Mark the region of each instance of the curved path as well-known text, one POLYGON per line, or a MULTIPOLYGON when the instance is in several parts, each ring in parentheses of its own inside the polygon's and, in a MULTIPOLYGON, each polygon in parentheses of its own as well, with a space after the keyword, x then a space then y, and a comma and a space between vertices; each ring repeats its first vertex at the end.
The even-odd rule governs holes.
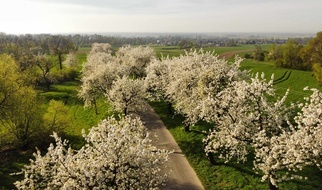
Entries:
POLYGON ((167 182, 165 187, 160 187, 160 189, 169 190, 205 190, 192 167, 190 165, 185 156, 170 133, 166 128, 161 120, 157 115, 153 109, 147 104, 146 106, 146 110, 138 112, 134 114, 139 116, 149 130, 151 134, 152 143, 157 147, 163 149, 174 151, 170 156, 170 160, 167 164, 167 168, 171 169, 172 171, 167 182))

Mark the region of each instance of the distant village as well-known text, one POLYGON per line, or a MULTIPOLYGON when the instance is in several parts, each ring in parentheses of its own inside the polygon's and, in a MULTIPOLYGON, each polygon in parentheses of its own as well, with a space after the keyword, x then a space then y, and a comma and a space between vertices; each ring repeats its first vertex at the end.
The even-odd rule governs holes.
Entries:
MULTIPOLYGON (((96 42, 101 43, 108 43, 115 47, 120 47, 127 44, 132 45, 147 45, 170 46, 178 46, 181 48, 215 46, 226 46, 230 47, 247 44, 285 44, 290 38, 301 44, 306 44, 309 40, 313 38, 314 34, 305 34, 271 33, 273 34, 265 33, 260 33, 256 34, 248 33, 220 33, 216 34, 204 33, 157 33, 103 33, 101 34, 54 34, 57 35, 61 35, 70 40, 78 47, 90 47, 92 43, 96 42)), ((0 33, 0 44, 10 42, 14 43, 18 41, 30 40, 33 41, 40 41, 47 38, 53 34, 21 34, 19 35, 0 33)))

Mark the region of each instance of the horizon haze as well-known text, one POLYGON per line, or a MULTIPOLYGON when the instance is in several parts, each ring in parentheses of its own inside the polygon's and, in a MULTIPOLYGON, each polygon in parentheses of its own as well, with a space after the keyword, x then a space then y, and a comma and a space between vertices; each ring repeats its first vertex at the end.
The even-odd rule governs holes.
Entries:
POLYGON ((302 33, 315 34, 322 29, 322 22, 319 21, 322 17, 322 0, 285 0, 281 1, 277 0, 266 1, 262 0, 213 0, 157 0, 153 1, 143 0, 120 0, 116 1, 108 0, 10 0, 2 3, 2 10, 0 13, 0 31, 9 34, 24 34, 28 33, 32 34, 49 33, 302 33))

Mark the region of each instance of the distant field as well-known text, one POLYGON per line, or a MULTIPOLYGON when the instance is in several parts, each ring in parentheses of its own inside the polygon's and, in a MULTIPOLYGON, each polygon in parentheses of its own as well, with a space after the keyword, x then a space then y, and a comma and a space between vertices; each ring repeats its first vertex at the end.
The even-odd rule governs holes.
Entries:
MULTIPOLYGON (((241 51, 245 53, 248 52, 253 52, 255 48, 255 45, 237 45, 239 46, 231 47, 220 47, 211 46, 203 47, 202 49, 205 51, 214 51, 215 53, 220 55, 221 54, 229 52, 237 52, 241 51)), ((185 50, 187 51, 191 50, 189 48, 187 49, 179 49, 179 47, 177 46, 150 46, 156 51, 157 57, 161 57, 162 54, 164 57, 168 56, 170 57, 175 56, 179 56, 180 54, 184 54, 185 50)), ((263 50, 268 50, 271 45, 272 44, 265 44, 263 45, 259 45, 261 46, 263 50)))

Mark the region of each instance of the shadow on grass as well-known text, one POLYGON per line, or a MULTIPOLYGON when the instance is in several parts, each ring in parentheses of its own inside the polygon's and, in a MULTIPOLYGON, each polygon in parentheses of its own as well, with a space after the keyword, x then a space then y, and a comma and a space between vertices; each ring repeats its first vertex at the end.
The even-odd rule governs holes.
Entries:
POLYGON ((20 175, 10 175, 14 173, 20 172, 23 165, 27 164, 29 163, 29 159, 33 158, 32 153, 35 152, 31 150, 25 151, 18 149, 11 150, 13 149, 9 150, 1 151, 0 154, 0 189, 14 189, 14 185, 13 184, 15 181, 22 180, 24 176, 20 175))

